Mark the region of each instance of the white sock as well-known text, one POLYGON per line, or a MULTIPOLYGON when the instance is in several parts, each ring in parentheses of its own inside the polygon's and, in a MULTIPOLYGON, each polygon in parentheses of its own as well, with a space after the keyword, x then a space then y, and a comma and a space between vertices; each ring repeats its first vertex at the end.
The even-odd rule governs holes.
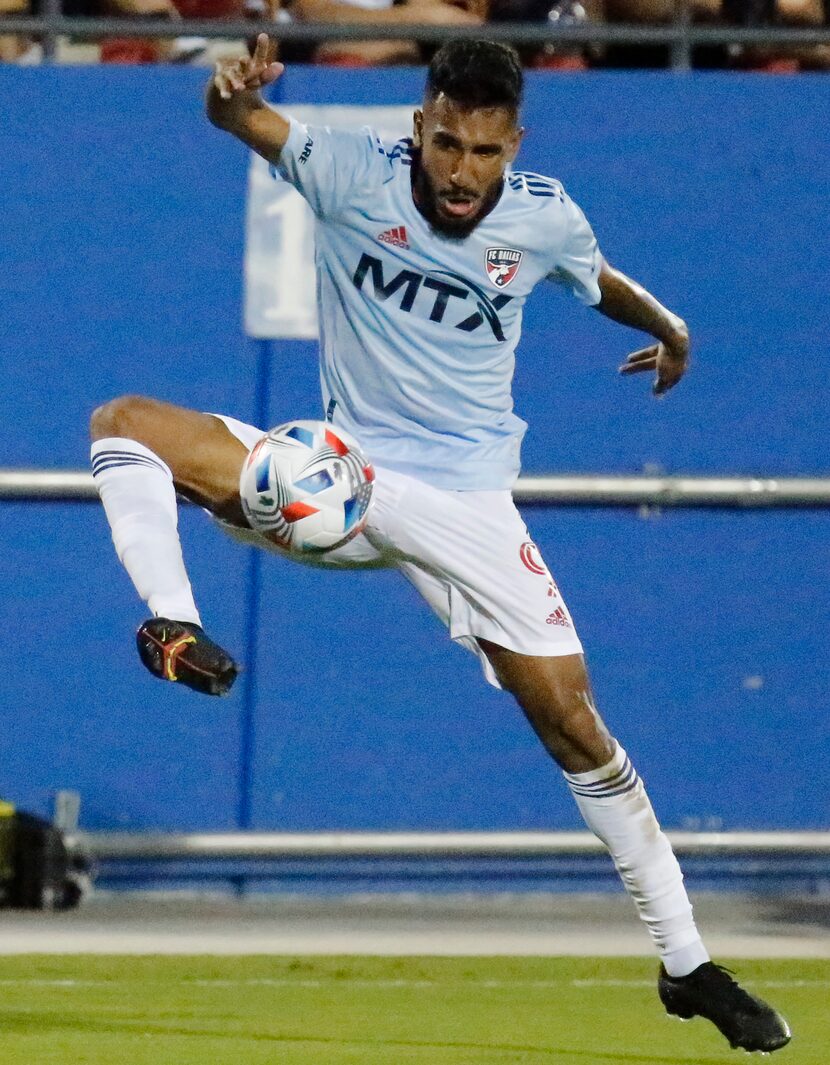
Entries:
POLYGON ((93 476, 109 522, 116 551, 141 597, 155 616, 201 624, 184 564, 178 532, 178 513, 172 474, 168 466, 148 448, 132 439, 106 438, 94 442, 91 449, 93 476))
POLYGON ((613 758, 605 767, 585 773, 564 775, 582 815, 589 827, 607 846, 625 886, 649 930, 669 976, 685 976, 710 958, 694 923, 691 905, 683 884, 683 876, 668 839, 660 828, 643 785, 622 747, 618 746, 613 758))

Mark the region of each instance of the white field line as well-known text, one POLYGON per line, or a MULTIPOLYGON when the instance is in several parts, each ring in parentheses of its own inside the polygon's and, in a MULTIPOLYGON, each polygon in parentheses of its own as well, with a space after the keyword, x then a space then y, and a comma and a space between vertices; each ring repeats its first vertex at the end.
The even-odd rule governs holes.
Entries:
MULTIPOLYGON (((180 980, 181 985, 202 988, 239 988, 248 987, 324 989, 340 986, 385 989, 439 989, 467 987, 482 989, 507 989, 511 988, 544 989, 568 987, 579 989, 620 988, 653 988, 656 981, 644 979, 506 980, 455 981, 391 979, 353 979, 333 976, 327 979, 256 978, 238 980, 228 979, 180 980)), ((138 981, 119 979, 94 980, 20 978, 16 979, 0 979, 0 987, 34 987, 69 988, 108 987, 121 984, 131 984, 138 981)), ((830 988, 830 979, 800 979, 762 980, 746 981, 745 986, 768 989, 830 988)))

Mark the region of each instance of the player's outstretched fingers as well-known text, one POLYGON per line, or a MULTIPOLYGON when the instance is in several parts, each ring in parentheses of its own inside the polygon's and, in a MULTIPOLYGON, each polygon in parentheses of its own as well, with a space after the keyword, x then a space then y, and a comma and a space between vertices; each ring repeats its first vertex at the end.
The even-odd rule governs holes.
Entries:
POLYGON ((653 393, 658 396, 662 395, 677 384, 684 375, 688 367, 689 359, 688 338, 686 334, 673 344, 665 343, 660 343, 658 347, 656 367, 656 379, 653 385, 653 393))
POLYGON ((253 91, 273 82, 281 75, 284 69, 283 65, 268 58, 275 54, 276 46, 264 32, 258 36, 253 56, 240 59, 220 60, 214 66, 214 83, 222 98, 226 100, 230 99, 234 94, 253 91))
POLYGON ((659 345, 654 345, 637 351, 628 356, 625 363, 618 368, 620 374, 627 375, 654 370, 656 368, 659 349, 659 345))
POLYGON ((252 57, 252 61, 254 65, 258 65, 263 67, 267 66, 273 53, 270 40, 267 34, 263 32, 257 35, 254 51, 252 57))
POLYGON ((266 33, 260 33, 257 37, 254 51, 250 62, 250 66, 246 79, 247 88, 259 88, 271 83, 281 75, 284 69, 283 65, 275 60, 277 45, 270 39, 266 33))
POLYGON ((237 60, 220 60, 214 66, 214 82, 220 94, 223 99, 230 99, 233 93, 245 91, 246 87, 241 63, 237 60))
POLYGON ((217 61, 214 66, 214 84, 222 99, 231 99, 232 91, 228 75, 222 63, 217 61))
POLYGON ((658 360, 657 367, 657 376, 652 389, 653 393, 658 396, 662 395, 677 384, 683 376, 685 369, 685 365, 682 361, 669 359, 665 354, 663 358, 658 360))

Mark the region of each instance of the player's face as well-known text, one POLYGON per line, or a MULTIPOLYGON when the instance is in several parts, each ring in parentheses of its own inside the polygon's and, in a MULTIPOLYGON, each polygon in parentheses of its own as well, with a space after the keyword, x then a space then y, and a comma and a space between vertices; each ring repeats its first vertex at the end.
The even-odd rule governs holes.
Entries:
POLYGON ((515 113, 505 107, 464 109, 442 93, 435 98, 426 100, 422 111, 415 111, 413 144, 420 149, 420 164, 415 176, 414 193, 420 210, 434 228, 450 236, 463 237, 468 235, 496 203, 500 195, 504 172, 517 153, 523 130, 517 127, 515 113))

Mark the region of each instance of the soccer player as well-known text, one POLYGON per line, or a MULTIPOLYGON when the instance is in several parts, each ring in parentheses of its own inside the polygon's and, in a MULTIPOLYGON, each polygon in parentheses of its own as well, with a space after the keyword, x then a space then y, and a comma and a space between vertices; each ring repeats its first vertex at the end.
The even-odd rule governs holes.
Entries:
MULTIPOLYGON (((661 957, 657 991, 669 1014, 709 1018, 734 1047, 771 1052, 789 1042, 787 1023, 768 1005, 742 990, 725 970, 711 962, 698 932, 677 861, 626 751, 608 732, 594 704, 581 646, 565 603, 511 499, 525 425, 512 411, 511 381, 524 301, 543 278, 565 285, 585 306, 651 335, 655 343, 627 357, 622 374, 653 373, 653 392, 662 394, 679 382, 687 366, 689 343, 685 324, 644 289, 604 261, 586 217, 554 179, 511 169, 524 132, 518 124, 523 75, 514 50, 484 41, 456 41, 441 48, 430 65, 422 109, 415 111, 413 137, 386 147, 371 130, 344 132, 306 126, 265 105, 258 90, 280 77, 282 66, 269 60, 269 40, 261 34, 253 56, 219 63, 207 90, 207 117, 267 159, 276 179, 290 182, 305 198, 316 216, 322 390, 327 420, 356 436, 376 470, 373 504, 364 534, 323 557, 328 564, 397 566, 448 626, 452 638, 478 654, 488 681, 512 693, 563 774, 586 823, 607 847, 661 957)), ((120 397, 95 410, 91 420, 93 470, 119 557, 153 615, 137 632, 140 658, 154 675, 215 695, 228 691, 238 670, 230 656, 204 634, 184 566, 177 530, 176 490, 205 507, 239 538, 264 543, 246 524, 239 500, 239 476, 248 451, 265 432, 229 417, 192 411, 141 397, 120 397)))

